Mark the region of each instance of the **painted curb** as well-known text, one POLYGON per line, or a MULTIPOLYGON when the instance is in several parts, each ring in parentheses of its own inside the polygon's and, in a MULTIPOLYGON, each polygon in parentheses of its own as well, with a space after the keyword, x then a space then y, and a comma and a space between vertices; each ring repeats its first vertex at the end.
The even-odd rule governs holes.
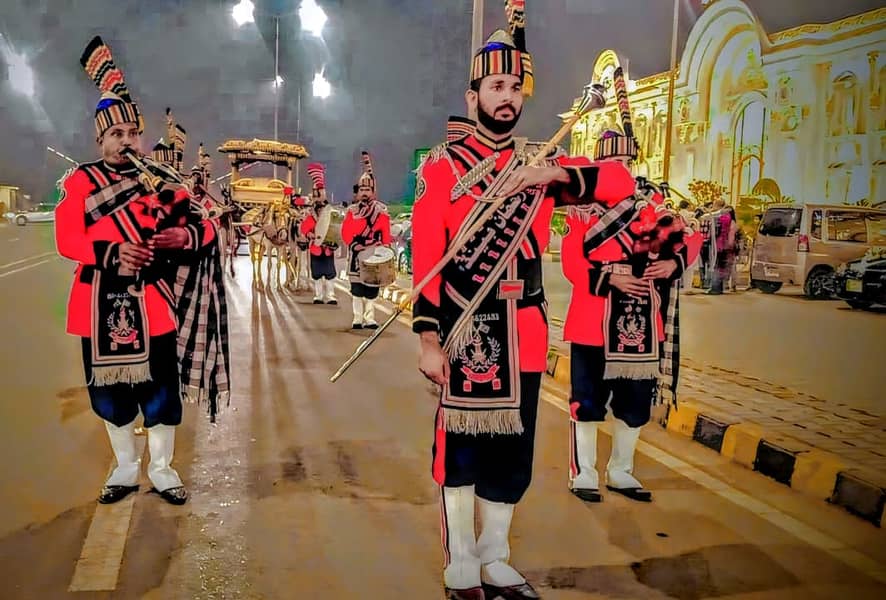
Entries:
MULTIPOLYGON (((886 520, 886 481, 879 481, 877 475, 863 469, 855 468, 838 457, 794 439, 775 434, 756 424, 742 422, 728 415, 722 414, 690 398, 680 401, 677 410, 669 406, 662 424, 668 431, 687 437, 721 454, 732 461, 755 471, 800 492, 841 507, 880 528, 886 520)), ((569 385, 569 357, 553 348, 548 355, 547 374, 560 384, 569 385)))

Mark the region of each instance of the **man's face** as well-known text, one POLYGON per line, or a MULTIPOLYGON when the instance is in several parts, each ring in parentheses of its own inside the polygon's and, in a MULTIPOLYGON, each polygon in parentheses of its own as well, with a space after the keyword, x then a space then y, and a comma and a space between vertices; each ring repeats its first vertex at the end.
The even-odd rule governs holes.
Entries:
POLYGON ((323 189, 312 189, 312 201, 316 204, 320 203, 321 204, 326 202, 327 198, 326 192, 325 188, 323 189))
POLYGON ((131 148, 137 151, 140 151, 140 136, 137 125, 133 123, 122 124, 114 125, 105 131, 97 140, 100 146, 103 160, 110 165, 119 166, 129 163, 129 159, 119 153, 126 148, 131 148))
POLYGON ((504 134, 511 132, 518 121, 522 111, 524 98, 521 79, 514 75, 493 75, 482 78, 478 92, 470 90, 466 93, 470 112, 475 108, 479 122, 493 133, 504 134))
POLYGON ((370 186, 361 186, 358 189, 356 199, 359 202, 364 203, 374 199, 375 193, 370 186))

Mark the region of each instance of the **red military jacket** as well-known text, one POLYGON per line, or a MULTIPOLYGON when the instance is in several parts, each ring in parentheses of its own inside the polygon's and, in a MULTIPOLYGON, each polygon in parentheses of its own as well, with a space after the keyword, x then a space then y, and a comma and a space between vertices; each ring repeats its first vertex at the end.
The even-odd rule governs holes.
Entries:
MULTIPOLYGON (((68 305, 66 332, 70 334, 85 337, 91 336, 92 314, 92 286, 90 278, 81 278, 85 267, 112 270, 118 270, 117 254, 120 244, 126 240, 111 215, 103 216, 90 226, 86 224, 87 199, 95 193, 125 179, 137 177, 136 171, 115 169, 101 160, 81 165, 67 174, 61 184, 61 199, 55 211, 55 235, 57 249, 60 255, 77 263, 68 305)), ((176 325, 171 307, 158 290, 155 284, 148 284, 144 287, 149 336, 158 336, 174 330, 176 325)), ((155 195, 137 195, 127 203, 126 207, 140 228, 154 228, 156 221, 150 209, 158 202, 155 195)), ((185 228, 189 235, 188 248, 199 248, 215 241, 215 229, 211 221, 205 220, 198 226, 192 225, 185 228)), ((179 200, 188 193, 181 189, 175 196, 179 200)))
MULTIPOLYGON (((561 250, 562 271, 573 287, 564 327, 564 340, 584 345, 604 346, 604 311, 610 287, 608 281, 609 275, 602 270, 603 265, 628 261, 630 257, 628 247, 632 238, 615 236, 586 254, 583 243, 586 232, 601 218, 595 214, 583 217, 571 210, 566 220, 568 231, 563 240, 561 250)), ((671 277, 671 281, 678 279, 686 269, 697 260, 701 245, 701 234, 696 231, 684 237, 685 247, 676 255, 677 269, 671 277)), ((659 339, 664 339, 664 327, 660 311, 656 316, 659 339)), ((664 200, 659 194, 655 194, 652 201, 656 207, 664 200)))
MULTIPOLYGON (((324 240, 316 235, 316 230, 318 223, 318 218, 313 211, 305 217, 300 226, 300 230, 301 234, 307 237, 312 237, 309 249, 310 253, 315 256, 321 256, 325 253, 328 257, 334 254, 333 249, 322 245, 324 240)), ((320 210, 331 211, 331 207, 327 206, 320 210)), ((327 226, 331 225, 327 221, 327 226)), ((323 219, 321 214, 320 219, 323 219)))
MULTIPOLYGON (((419 182, 420 191, 413 212, 413 275, 414 285, 421 281, 445 254, 449 240, 454 238, 476 200, 468 194, 452 199, 452 193, 460 178, 468 172, 460 161, 441 158, 427 160, 420 169, 419 182)), ((534 242, 528 239, 524 241, 518 254, 525 260, 537 262, 537 269, 540 274, 541 253, 549 243, 551 218, 555 205, 581 203, 595 201, 612 205, 631 195, 635 188, 634 179, 626 168, 616 163, 593 164, 587 159, 579 157, 560 157, 555 160, 569 173, 570 183, 549 186, 542 206, 530 228, 534 242)), ((525 306, 517 310, 518 351, 520 370, 524 372, 541 372, 545 369, 548 344, 548 328, 544 306, 525 306)), ((423 289, 413 308, 413 330, 418 333, 425 331, 440 331, 441 292, 445 283, 438 273, 423 289)), ((515 149, 514 139, 496 143, 474 134, 450 144, 447 151, 482 159, 496 154, 495 171, 505 168, 515 149)), ((471 193, 479 195, 480 189, 475 185, 471 193)))
POLYGON ((344 243, 349 246, 353 244, 361 243, 365 244, 366 240, 373 239, 384 245, 391 244, 391 236, 390 217, 387 212, 380 212, 377 217, 366 239, 360 239, 367 226, 367 219, 356 217, 354 211, 357 205, 355 203, 347 212, 341 227, 341 236, 344 243))
POLYGON ((380 211, 371 226, 368 235, 365 233, 367 228, 367 219, 356 216, 355 211, 359 209, 356 203, 348 210, 341 227, 341 233, 342 241, 349 247, 347 272, 351 281, 359 281, 359 274, 358 253, 353 249, 359 244, 366 246, 371 240, 388 246, 391 242, 391 234, 390 215, 385 211, 380 211))

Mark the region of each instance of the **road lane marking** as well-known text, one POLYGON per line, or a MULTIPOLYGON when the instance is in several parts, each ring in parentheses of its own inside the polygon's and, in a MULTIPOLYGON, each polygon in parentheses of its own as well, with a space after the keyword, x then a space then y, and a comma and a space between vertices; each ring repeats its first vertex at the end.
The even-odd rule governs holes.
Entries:
POLYGON ((2 265, 0 265, 0 269, 4 269, 10 267, 29 261, 47 257, 48 256, 55 255, 58 253, 54 252, 48 252, 41 254, 28 257, 15 261, 2 265))
POLYGON ((21 268, 10 271, 0 274, 0 278, 1 278, 20 272, 36 267, 49 262, 54 259, 48 258, 50 259, 45 259, 37 263, 31 264, 21 268))
MULTIPOLYGON (((93 591, 112 591, 116 589, 122 560, 130 526, 135 500, 139 493, 135 492, 119 502, 107 505, 97 504, 96 508, 68 589, 69 592, 93 591)), ((144 457, 147 436, 136 436, 137 455, 144 457)), ((112 460, 111 469, 115 466, 112 460)))
MULTIPOLYGON (((640 440, 637 447, 641 453, 739 507, 767 521, 808 545, 817 548, 839 561, 881 582, 886 582, 886 568, 847 544, 802 522, 794 517, 731 486, 726 482, 715 477, 650 443, 640 440)), ((539 397, 569 415, 569 410, 566 401, 557 396, 548 386, 543 384, 539 397)), ((611 423, 600 424, 602 429, 611 437, 611 423)))

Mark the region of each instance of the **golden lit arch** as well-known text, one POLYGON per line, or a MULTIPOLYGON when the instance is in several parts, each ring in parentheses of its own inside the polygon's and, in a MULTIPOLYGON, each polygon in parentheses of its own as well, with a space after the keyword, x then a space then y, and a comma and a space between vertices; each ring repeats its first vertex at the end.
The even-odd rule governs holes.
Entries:
POLYGON ((602 79, 604 74, 610 67, 614 69, 621 65, 617 53, 611 49, 606 49, 600 54, 595 62, 592 75, 592 81, 602 83, 602 79))

